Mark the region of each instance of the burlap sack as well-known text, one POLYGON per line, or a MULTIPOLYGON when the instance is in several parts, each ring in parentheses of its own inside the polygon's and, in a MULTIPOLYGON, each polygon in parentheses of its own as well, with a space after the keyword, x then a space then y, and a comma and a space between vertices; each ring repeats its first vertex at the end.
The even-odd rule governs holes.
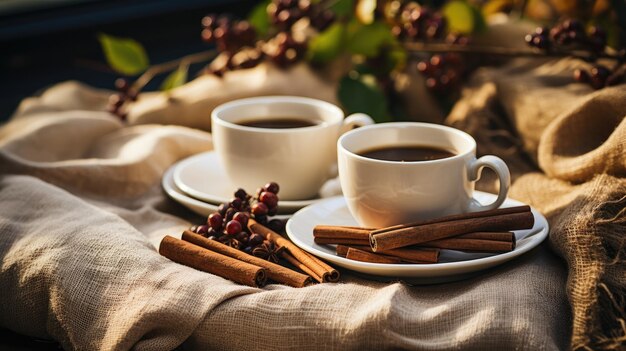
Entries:
MULTIPOLYGON (((626 246, 626 86, 622 85, 593 92, 585 85, 572 83, 562 86, 566 82, 571 81, 571 71, 577 62, 570 60, 550 61, 540 66, 534 61, 520 60, 500 69, 486 69, 475 76, 472 87, 465 91, 465 98, 458 103, 446 121, 452 125, 467 130, 479 140, 479 148, 482 153, 493 153, 504 158, 511 168, 515 181, 511 190, 511 196, 535 206, 548 216, 551 225, 550 242, 555 251, 567 261, 569 269, 567 288, 573 315, 571 348, 575 349, 616 350, 626 348, 626 246), (545 174, 528 172, 538 167, 534 160, 545 174)), ((482 185, 494 190, 492 181, 482 185)))

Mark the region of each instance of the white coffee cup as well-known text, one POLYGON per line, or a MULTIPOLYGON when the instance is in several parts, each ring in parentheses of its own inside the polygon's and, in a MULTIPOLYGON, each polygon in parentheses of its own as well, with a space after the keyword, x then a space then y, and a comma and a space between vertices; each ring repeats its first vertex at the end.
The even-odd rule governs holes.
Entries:
POLYGON ((383 227, 452 214, 494 209, 500 206, 506 198, 510 185, 510 174, 507 166, 500 158, 493 156, 486 156, 476 159, 476 142, 469 134, 453 128, 434 124, 410 122, 378 124, 357 129, 344 134, 338 141, 338 164, 341 187, 349 209, 360 225, 368 227, 383 227), (429 146, 454 152, 454 156, 435 160, 406 162, 379 160, 358 155, 364 151, 391 146, 429 146), (499 178, 500 188, 497 200, 490 204, 483 205, 473 198, 474 182, 479 179, 482 167, 488 167, 494 170, 499 178))
POLYGON ((214 148, 219 157, 232 184, 252 192, 269 181, 277 182, 280 187, 279 198, 285 200, 301 200, 315 197, 323 184, 336 170, 336 142, 341 133, 358 126, 372 124, 373 120, 369 116, 362 114, 354 114, 345 118, 342 110, 336 106, 327 102, 309 98, 289 96, 270 96, 241 99, 222 104, 212 111, 212 131, 214 148), (317 124, 306 127, 282 129, 252 127, 237 124, 257 120, 267 120, 287 117, 310 120, 317 124))

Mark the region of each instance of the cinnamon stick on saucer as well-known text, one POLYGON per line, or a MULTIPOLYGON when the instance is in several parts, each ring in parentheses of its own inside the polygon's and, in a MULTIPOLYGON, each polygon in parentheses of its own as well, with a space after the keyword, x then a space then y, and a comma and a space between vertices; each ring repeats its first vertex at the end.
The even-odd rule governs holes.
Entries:
POLYGON ((396 226, 375 230, 370 233, 370 244, 374 252, 378 252, 396 248, 408 246, 468 233, 480 231, 494 231, 528 229, 533 227, 534 219, 529 206, 515 207, 448 216, 437 219, 396 226))
POLYGON ((357 239, 343 238, 342 237, 334 238, 314 237, 314 242, 319 245, 333 244, 352 245, 369 245, 369 235, 367 232, 365 237, 361 239, 357 239))
MULTIPOLYGON (((395 249, 383 252, 384 255, 400 258, 403 263, 417 263, 421 264, 438 263, 439 249, 428 248, 408 249, 409 248, 404 249, 395 249)), ((343 257, 347 257, 347 252, 350 247, 371 253, 372 251, 370 246, 354 246, 336 245, 336 251, 337 255, 343 257)))
POLYGON ((383 255, 369 252, 353 248, 354 247, 348 247, 346 258, 358 261, 374 263, 395 264, 401 263, 401 259, 397 257, 383 255))
POLYGON ((264 268, 245 262, 211 251, 205 249, 189 242, 177 239, 168 235, 164 237, 159 246, 159 253, 173 261, 199 270, 214 274, 241 284, 256 287, 261 287, 266 284, 267 276, 264 268))
MULTIPOLYGON (((365 241, 369 241, 369 236, 370 232, 379 230, 375 228, 348 226, 318 225, 314 227, 313 233, 314 239, 317 244, 336 244, 338 240, 343 244, 349 245, 353 244, 358 245, 365 241)), ((454 238, 492 240, 505 241, 515 241, 515 235, 511 232, 477 232, 458 235, 454 238)))
POLYGON ((306 266, 316 274, 313 278, 318 278, 318 281, 323 282, 337 282, 339 279, 339 272, 314 256, 302 250, 290 241, 252 219, 249 219, 248 226, 251 232, 260 234, 265 238, 273 242, 277 245, 286 249, 293 257, 306 266))
POLYGON ((515 247, 515 242, 511 242, 494 240, 470 239, 463 239, 454 237, 444 239, 431 241, 419 244, 419 247, 425 247, 456 250, 479 252, 506 252, 513 251, 515 247))
POLYGON ((304 287, 312 282, 310 277, 287 268, 260 258, 251 255, 216 241, 208 239, 198 234, 185 230, 182 235, 182 240, 186 241, 204 248, 208 250, 222 254, 231 257, 240 261, 246 262, 266 269, 268 278, 279 283, 295 287, 304 287))

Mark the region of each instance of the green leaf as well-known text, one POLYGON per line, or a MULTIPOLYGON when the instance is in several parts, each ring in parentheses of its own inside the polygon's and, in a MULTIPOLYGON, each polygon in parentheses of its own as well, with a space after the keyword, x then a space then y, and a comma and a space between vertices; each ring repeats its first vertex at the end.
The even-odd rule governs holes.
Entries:
POLYGON ((483 30, 486 26, 484 19, 480 11, 466 2, 461 0, 454 0, 446 4, 442 10, 443 14, 447 21, 451 31, 466 34, 483 30))
POLYGON ((248 16, 248 20, 251 25, 256 31, 259 36, 264 36, 268 33, 270 26, 270 20, 269 16, 267 12, 267 7, 271 1, 269 0, 262 1, 254 7, 248 16))
POLYGON ((380 22, 375 22, 369 25, 363 25, 356 23, 350 27, 350 34, 347 43, 347 48, 351 53, 363 55, 370 57, 376 56, 383 45, 393 43, 395 38, 393 36, 388 26, 380 22))
POLYGON ((354 3, 355 0, 337 0, 331 5, 330 10, 334 12, 338 17, 348 16, 352 14, 354 3))
POLYGON ((136 75, 146 70, 149 66, 149 61, 145 50, 141 44, 133 39, 116 37, 105 34, 99 34, 98 37, 108 63, 115 71, 125 75, 136 75))
POLYGON ((168 91, 172 89, 183 85, 187 82, 188 72, 188 66, 184 65, 186 66, 181 66, 177 69, 170 73, 166 78, 161 86, 161 91, 168 91))
POLYGON ((375 83, 374 77, 370 75, 362 75, 357 77, 346 76, 341 79, 338 89, 338 99, 347 113, 355 113, 359 112, 368 114, 377 122, 383 122, 390 121, 390 117, 387 110, 387 101, 385 95, 375 83))
POLYGON ((310 40, 307 54, 309 60, 315 63, 324 63, 330 61, 338 56, 343 50, 346 39, 346 30, 345 25, 339 23, 335 23, 318 35, 310 40))

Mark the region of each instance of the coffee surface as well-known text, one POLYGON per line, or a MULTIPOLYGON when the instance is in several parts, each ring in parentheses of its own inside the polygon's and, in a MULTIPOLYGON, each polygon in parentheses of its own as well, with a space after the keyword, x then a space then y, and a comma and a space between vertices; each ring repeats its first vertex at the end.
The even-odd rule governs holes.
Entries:
POLYGON ((309 127, 314 126, 320 123, 321 121, 307 119, 294 117, 276 117, 278 118, 273 118, 255 119, 244 121, 237 123, 238 124, 244 126, 259 128, 274 129, 285 129, 298 128, 309 127))
POLYGON ((368 149, 358 153, 361 156, 379 160, 403 162, 425 161, 441 159, 451 157, 456 154, 448 150, 430 146, 418 145, 420 146, 389 146, 377 147, 372 149, 368 149))

